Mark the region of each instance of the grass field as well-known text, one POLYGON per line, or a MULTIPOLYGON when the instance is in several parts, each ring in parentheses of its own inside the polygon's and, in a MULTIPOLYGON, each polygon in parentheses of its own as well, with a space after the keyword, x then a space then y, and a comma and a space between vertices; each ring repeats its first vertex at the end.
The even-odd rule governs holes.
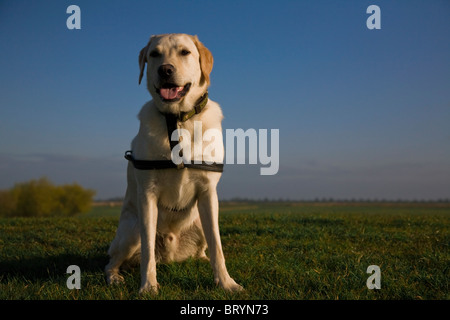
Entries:
POLYGON ((449 299, 450 259, 450 204, 362 204, 302 203, 223 203, 221 207, 220 223, 223 246, 229 272, 236 281, 245 287, 245 292, 232 295, 215 286, 211 267, 208 263, 192 259, 182 263, 157 265, 158 279, 161 287, 159 296, 138 295, 140 279, 138 267, 123 273, 127 284, 109 287, 105 283, 103 269, 108 260, 106 253, 118 223, 119 207, 95 207, 88 215, 72 218, 0 218, 0 299, 257 299, 449 299), (81 290, 69 290, 65 284, 70 275, 65 272, 69 265, 78 265, 81 270, 81 290), (381 268, 381 290, 369 290, 365 283, 370 275, 365 272, 370 264, 381 268))

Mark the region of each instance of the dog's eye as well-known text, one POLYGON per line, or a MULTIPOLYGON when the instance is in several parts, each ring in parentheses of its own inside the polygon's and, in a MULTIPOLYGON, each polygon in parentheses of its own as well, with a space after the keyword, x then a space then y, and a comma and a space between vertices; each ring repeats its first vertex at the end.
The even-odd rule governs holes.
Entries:
POLYGON ((191 52, 185 49, 184 49, 182 50, 181 51, 181 55, 186 56, 190 54, 191 52))
POLYGON ((160 56, 160 53, 158 51, 154 50, 152 51, 151 51, 149 55, 151 56, 149 57, 156 57, 160 56))

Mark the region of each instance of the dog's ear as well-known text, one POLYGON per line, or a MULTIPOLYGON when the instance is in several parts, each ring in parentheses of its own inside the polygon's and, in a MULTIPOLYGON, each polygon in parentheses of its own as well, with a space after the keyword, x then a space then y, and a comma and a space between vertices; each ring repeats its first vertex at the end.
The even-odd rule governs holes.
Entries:
POLYGON ((148 45, 141 49, 139 56, 139 63, 140 71, 139 80, 139 84, 140 84, 143 77, 144 72, 145 68, 146 61, 147 59, 146 57, 147 53, 148 45))
POLYGON ((145 65, 147 61, 147 53, 148 49, 150 46, 151 42, 154 37, 152 35, 148 43, 145 47, 141 49, 139 56, 139 63, 140 71, 139 80, 139 84, 140 84, 143 77, 144 72, 145 68, 145 65))
POLYGON ((208 87, 210 83, 210 74, 212 70, 213 66, 213 58, 212 54, 199 40, 196 34, 195 36, 191 36, 195 44, 200 55, 200 63, 202 74, 202 76, 200 84, 202 84, 206 81, 208 87))

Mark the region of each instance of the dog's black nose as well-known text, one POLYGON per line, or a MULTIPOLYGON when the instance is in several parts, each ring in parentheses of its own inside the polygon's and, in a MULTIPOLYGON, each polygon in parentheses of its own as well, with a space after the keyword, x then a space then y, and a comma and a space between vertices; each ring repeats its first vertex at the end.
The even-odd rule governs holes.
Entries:
POLYGON ((161 65, 158 70, 158 72, 159 76, 163 78, 167 78, 173 75, 175 71, 175 67, 173 65, 169 64, 164 64, 166 65, 161 65))

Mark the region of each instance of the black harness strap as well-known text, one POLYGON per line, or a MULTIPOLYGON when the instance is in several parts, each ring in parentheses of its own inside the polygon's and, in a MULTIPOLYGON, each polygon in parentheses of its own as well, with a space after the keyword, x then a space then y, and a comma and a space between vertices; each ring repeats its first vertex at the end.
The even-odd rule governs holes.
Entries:
POLYGON ((168 132, 168 137, 170 145, 170 149, 173 150, 173 148, 179 143, 176 141, 172 141, 171 138, 172 133, 177 129, 177 124, 178 120, 176 116, 173 114, 165 114, 166 123, 168 132))
MULTIPOLYGON (((136 169, 143 170, 175 169, 180 169, 187 168, 217 172, 223 172, 223 163, 215 163, 209 164, 203 161, 201 164, 192 162, 190 163, 181 163, 177 165, 170 160, 136 160, 133 156, 131 150, 125 152, 125 159, 131 161, 136 169)), ((177 129, 178 121, 184 122, 193 116, 200 113, 206 105, 208 98, 208 93, 205 93, 199 100, 195 107, 190 112, 182 113, 179 118, 173 114, 165 114, 167 128, 168 130, 168 138, 171 151, 177 145, 178 141, 172 141, 171 138, 173 131, 177 129)))
POLYGON ((209 164, 203 161, 200 165, 193 162, 187 164, 181 163, 181 166, 178 166, 170 160, 136 160, 132 155, 132 151, 126 151, 125 155, 125 159, 131 161, 136 169, 143 170, 173 169, 189 168, 194 169, 217 172, 223 172, 224 165, 220 163, 215 163, 209 164))

